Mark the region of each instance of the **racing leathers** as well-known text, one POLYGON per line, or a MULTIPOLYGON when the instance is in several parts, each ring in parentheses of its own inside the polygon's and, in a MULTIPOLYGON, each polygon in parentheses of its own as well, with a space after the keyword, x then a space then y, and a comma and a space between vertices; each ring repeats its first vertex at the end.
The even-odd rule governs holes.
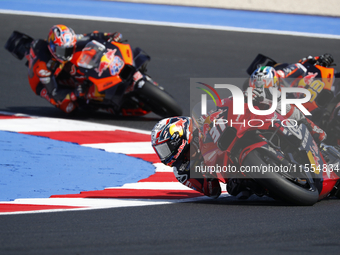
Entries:
MULTIPOLYGON (((315 75, 313 74, 307 74, 306 68, 300 63, 287 65, 285 68, 280 68, 280 70, 277 70, 277 73, 280 77, 280 82, 283 87, 285 83, 289 83, 290 87, 294 83, 298 82, 300 79, 304 79, 305 84, 309 84, 313 82, 315 75)), ((317 126, 314 122, 307 118, 305 116, 295 105, 291 105, 287 104, 286 107, 287 114, 286 112, 285 118, 295 120, 298 124, 302 123, 306 125, 309 131, 312 135, 316 142, 319 144, 327 138, 326 132, 317 126)), ((272 93, 273 86, 268 88, 257 88, 253 89, 252 97, 254 103, 260 108, 267 108, 271 106, 273 97, 273 91, 272 93)), ((278 100, 276 111, 281 115, 281 96, 279 90, 277 96, 277 102, 278 100)))
MULTIPOLYGON (((199 131, 197 128, 193 133, 193 137, 190 145, 190 150, 187 154, 186 159, 177 161, 173 165, 173 170, 177 180, 188 187, 200 192, 209 197, 217 198, 221 193, 221 188, 218 180, 208 173, 200 173, 203 175, 199 178, 190 177, 190 169, 194 170, 197 165, 201 167, 205 165, 203 156, 201 155, 199 139, 199 131)), ((262 196, 263 190, 257 183, 250 179, 240 178, 229 178, 227 181, 227 189, 228 193, 241 199, 245 199, 254 193, 262 196)), ((313 122, 306 118, 300 110, 293 105, 287 105, 287 113, 285 117, 295 120, 299 123, 304 123, 308 128, 318 143, 324 140, 326 136, 325 132, 316 126, 313 122)), ((312 82, 314 77, 306 75, 306 68, 300 63, 297 64, 281 66, 281 71, 278 72, 281 78, 293 78, 293 81, 300 79, 304 77, 306 83, 312 82)), ((270 89, 261 90, 253 89, 253 100, 255 105, 266 108, 272 103, 272 94, 270 89)), ((281 109, 278 107, 277 112, 281 114, 281 109)), ((277 106, 281 106, 279 102, 277 106)), ((215 113, 209 113, 212 115, 215 113)))
MULTIPOLYGON (((32 42, 30 49, 26 57, 28 61, 28 77, 31 88, 35 94, 45 98, 48 102, 67 113, 74 111, 78 106, 77 98, 86 97, 87 88, 84 83, 84 76, 78 69, 72 60, 62 63, 58 61, 53 57, 48 48, 48 44, 46 40, 39 39, 32 42)), ((87 34, 77 34, 76 52, 81 51, 86 44, 88 42, 92 40, 109 40, 120 41, 122 37, 120 33, 103 33, 95 31, 87 34)))
POLYGON ((185 156, 182 160, 179 160, 173 164, 173 171, 175 176, 178 181, 186 186, 203 194, 209 197, 214 198, 218 198, 221 193, 221 187, 218 180, 214 178, 208 173, 202 174, 201 178, 192 178, 190 175, 190 169, 194 169, 196 166, 200 166, 204 165, 204 160, 200 152, 199 145, 199 134, 197 128, 193 133, 192 142, 191 140, 190 148, 187 152, 185 156))

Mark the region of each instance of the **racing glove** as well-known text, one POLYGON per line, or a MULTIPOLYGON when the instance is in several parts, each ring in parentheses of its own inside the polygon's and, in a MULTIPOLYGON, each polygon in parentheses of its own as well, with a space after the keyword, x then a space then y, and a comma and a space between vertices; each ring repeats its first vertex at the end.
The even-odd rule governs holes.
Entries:
POLYGON ((123 37, 121 33, 117 32, 111 33, 102 33, 104 32, 93 31, 92 33, 84 34, 77 34, 77 41, 83 41, 87 43, 88 40, 104 40, 109 41, 122 42, 123 37))
POLYGON ((333 56, 327 53, 322 55, 318 58, 318 59, 316 63, 316 64, 320 65, 324 67, 328 67, 331 66, 334 61, 333 56))
POLYGON ((122 42, 123 37, 121 33, 117 32, 113 32, 115 33, 104 33, 105 38, 109 41, 122 42))
POLYGON ((260 102, 262 102, 265 98, 265 94, 263 89, 259 88, 255 88, 254 90, 253 88, 252 95, 253 101, 260 102))
MULTIPOLYGON (((264 91, 264 90, 260 88, 256 88, 252 90, 252 94, 251 96, 253 101, 257 102, 261 102, 263 101, 265 96, 264 91)), ((247 89, 244 93, 245 96, 248 97, 248 92, 247 89)), ((245 97, 245 102, 247 102, 247 100, 245 97)))
POLYGON ((320 56, 315 56, 317 57, 310 56, 303 58, 300 61, 299 59, 299 63, 303 64, 307 62, 314 65, 315 64, 320 65, 326 67, 327 67, 331 66, 334 61, 334 59, 331 54, 326 53, 320 56))

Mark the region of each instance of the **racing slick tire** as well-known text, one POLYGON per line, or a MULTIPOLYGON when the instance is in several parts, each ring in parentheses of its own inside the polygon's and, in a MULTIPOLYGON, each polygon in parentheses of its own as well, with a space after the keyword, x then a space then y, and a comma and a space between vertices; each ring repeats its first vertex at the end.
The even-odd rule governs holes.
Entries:
POLYGON ((160 116, 165 118, 175 116, 182 116, 182 110, 178 103, 174 99, 173 97, 166 92, 163 88, 153 84, 149 81, 145 81, 145 83, 142 87, 137 90, 138 97, 151 111, 160 116))
MULTIPOLYGON (((307 188, 301 186, 286 178, 278 172, 272 171, 268 171, 264 172, 257 172, 247 173, 247 175, 253 179, 262 186, 268 190, 270 195, 283 201, 292 204, 302 206, 310 206, 314 204, 318 201, 319 195, 318 191, 313 183, 307 188)), ((268 162, 264 158, 264 153, 261 153, 261 151, 255 149, 248 154, 244 160, 243 163, 244 166, 269 166, 268 162)), ((281 161, 280 164, 288 164, 288 162, 281 161)), ((276 160, 271 159, 273 163, 276 160)), ((265 154, 268 156, 268 153, 265 154)))

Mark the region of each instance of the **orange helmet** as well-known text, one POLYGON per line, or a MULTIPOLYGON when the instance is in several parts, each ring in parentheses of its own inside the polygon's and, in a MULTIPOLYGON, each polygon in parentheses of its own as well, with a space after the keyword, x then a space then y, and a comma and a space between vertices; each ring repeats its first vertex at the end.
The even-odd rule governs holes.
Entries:
POLYGON ((48 47, 51 53, 55 59, 62 63, 71 60, 75 51, 77 38, 76 39, 76 35, 72 29, 64 25, 54 25, 50 30, 47 41, 48 43, 48 47))

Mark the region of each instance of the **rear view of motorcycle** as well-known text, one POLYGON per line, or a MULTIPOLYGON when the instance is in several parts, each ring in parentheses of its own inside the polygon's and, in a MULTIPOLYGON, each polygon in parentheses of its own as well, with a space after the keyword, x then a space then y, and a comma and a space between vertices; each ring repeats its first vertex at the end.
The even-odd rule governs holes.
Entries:
MULTIPOLYGON (((84 77, 81 83, 81 89, 85 96, 77 99, 78 106, 86 110, 95 110, 102 109, 121 116, 142 116, 152 112, 162 117, 177 116, 182 114, 182 109, 172 96, 168 93, 149 76, 146 72, 146 67, 151 58, 141 48, 132 48, 128 43, 111 40, 103 40, 99 38, 89 42, 85 45, 78 47, 70 62, 76 67, 80 76, 84 77)), ((14 31, 6 43, 5 48, 17 58, 22 60, 25 56, 29 56, 29 52, 33 38, 19 32, 14 31)))

